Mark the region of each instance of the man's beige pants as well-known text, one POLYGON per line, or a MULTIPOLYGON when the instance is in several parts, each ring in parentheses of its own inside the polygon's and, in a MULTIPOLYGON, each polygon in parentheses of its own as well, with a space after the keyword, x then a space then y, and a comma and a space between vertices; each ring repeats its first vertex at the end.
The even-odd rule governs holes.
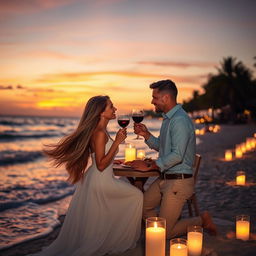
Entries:
POLYGON ((156 207, 160 205, 159 217, 162 217, 166 219, 167 239, 168 239, 187 233, 187 227, 191 225, 202 225, 202 221, 201 217, 196 217, 184 219, 179 219, 184 204, 189 197, 193 194, 194 188, 194 181, 193 176, 192 178, 182 179, 168 180, 164 180, 159 178, 155 180, 144 194, 143 218, 154 217, 158 216, 156 211, 156 207))

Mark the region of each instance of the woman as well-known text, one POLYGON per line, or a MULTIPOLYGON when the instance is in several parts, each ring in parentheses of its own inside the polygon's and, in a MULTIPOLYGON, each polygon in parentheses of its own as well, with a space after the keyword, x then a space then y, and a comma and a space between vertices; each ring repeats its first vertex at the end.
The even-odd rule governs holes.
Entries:
POLYGON ((76 190, 72 199, 61 230, 57 239, 47 248, 37 255, 86 256, 96 256, 119 253, 134 247, 140 235, 142 211, 143 196, 140 190, 126 182, 120 180, 114 177, 113 172, 112 165, 120 143, 127 137, 126 129, 121 129, 116 133, 115 141, 111 139, 107 131, 107 126, 109 121, 116 118, 115 113, 116 109, 108 96, 95 96, 90 99, 87 104, 77 129, 70 135, 61 140, 57 145, 52 145, 44 151, 54 162, 55 166, 65 165, 68 172, 70 181, 77 184, 76 190), (92 164, 85 173, 88 161, 91 155, 92 164))

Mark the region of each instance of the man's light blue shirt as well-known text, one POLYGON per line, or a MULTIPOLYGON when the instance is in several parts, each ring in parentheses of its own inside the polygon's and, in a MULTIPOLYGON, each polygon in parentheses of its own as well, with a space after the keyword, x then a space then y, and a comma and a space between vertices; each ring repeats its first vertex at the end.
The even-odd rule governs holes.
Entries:
POLYGON ((164 115, 163 113, 163 120, 161 128, 159 137, 157 138, 152 135, 149 138, 146 143, 150 148, 154 149, 160 153, 156 162, 157 166, 159 167, 161 172, 164 172, 169 174, 176 173, 181 173, 192 174, 193 172, 192 168, 195 156, 196 150, 196 143, 194 126, 192 121, 186 112, 185 112, 180 104, 178 104, 164 115))

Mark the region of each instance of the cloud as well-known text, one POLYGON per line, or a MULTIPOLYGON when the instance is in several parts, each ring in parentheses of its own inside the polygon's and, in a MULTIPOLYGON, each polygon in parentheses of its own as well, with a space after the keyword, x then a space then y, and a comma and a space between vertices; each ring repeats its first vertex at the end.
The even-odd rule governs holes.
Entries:
POLYGON ((13 88, 13 86, 11 85, 6 86, 2 85, 0 85, 0 90, 12 90, 13 88))
POLYGON ((131 71, 114 71, 104 70, 106 71, 85 72, 69 73, 53 74, 49 74, 45 75, 40 79, 36 80, 36 82, 38 82, 59 83, 61 81, 69 82, 82 81, 88 81, 92 79, 93 78, 100 76, 112 76, 121 77, 119 76, 130 78, 142 78, 149 79, 153 80, 166 79, 170 78, 176 82, 199 83, 200 83, 203 78, 202 76, 196 75, 179 76, 168 73, 164 74, 162 74, 131 71))
POLYGON ((36 55, 36 58, 44 58, 48 59, 49 58, 53 58, 63 60, 69 60, 75 58, 69 55, 65 54, 64 54, 54 51, 45 50, 43 51, 30 51, 23 54, 27 56, 28 57, 35 57, 36 55))
POLYGON ((7 86, 3 85, 0 85, 0 90, 12 90, 16 88, 17 89, 24 89, 26 88, 21 85, 15 85, 17 86, 11 85, 5 85, 7 86))
POLYGON ((138 64, 145 65, 162 66, 166 66, 180 68, 189 68, 194 67, 207 68, 211 68, 215 66, 216 64, 217 63, 205 62, 183 62, 165 61, 139 61, 138 64))
POLYGON ((56 8, 62 6, 68 5, 74 3, 74 0, 63 0, 59 1, 45 0, 6 0, 0 0, 0 14, 9 17, 10 15, 23 14, 27 14, 44 10, 56 8))

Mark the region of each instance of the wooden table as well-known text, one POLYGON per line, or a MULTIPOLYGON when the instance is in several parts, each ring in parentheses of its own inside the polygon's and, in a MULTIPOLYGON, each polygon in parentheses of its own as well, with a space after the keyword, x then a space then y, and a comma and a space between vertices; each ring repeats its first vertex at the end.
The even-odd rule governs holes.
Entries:
POLYGON ((149 177, 158 177, 160 174, 158 170, 144 171, 140 171, 132 168, 126 167, 124 167, 118 164, 114 164, 113 169, 115 175, 118 176, 123 176, 127 177, 131 184, 134 185, 142 191, 144 191, 143 187, 145 183, 149 177))

